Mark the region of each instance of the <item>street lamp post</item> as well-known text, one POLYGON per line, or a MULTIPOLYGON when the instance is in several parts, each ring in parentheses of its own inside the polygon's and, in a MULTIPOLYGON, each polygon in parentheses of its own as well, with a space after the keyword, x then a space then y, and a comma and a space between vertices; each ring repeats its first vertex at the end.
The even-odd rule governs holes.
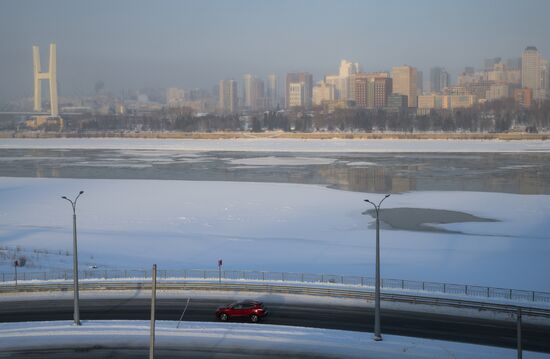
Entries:
POLYGON ((77 244, 76 217, 76 206, 78 198, 85 192, 81 190, 74 200, 75 201, 71 200, 65 196, 61 198, 67 200, 71 204, 73 211, 73 271, 74 293, 74 311, 73 316, 75 325, 80 325, 79 302, 78 276, 78 267, 77 244))
POLYGON ((376 259, 375 282, 375 318, 374 337, 373 337, 375 341, 381 341, 382 339, 380 321, 380 220, 379 222, 380 207, 383 201, 391 195, 387 194, 377 205, 365 198, 365 202, 370 203, 375 208, 376 216, 376 259))

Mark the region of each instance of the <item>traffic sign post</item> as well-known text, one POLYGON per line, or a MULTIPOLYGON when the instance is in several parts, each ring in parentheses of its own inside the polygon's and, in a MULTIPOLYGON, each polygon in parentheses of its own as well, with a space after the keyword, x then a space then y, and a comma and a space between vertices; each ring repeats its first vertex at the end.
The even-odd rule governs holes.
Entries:
POLYGON ((219 276, 219 284, 221 284, 221 270, 223 263, 222 259, 220 259, 218 260, 219 276))
POLYGON ((14 262, 15 279, 15 286, 17 289, 17 267, 19 266, 19 262, 20 261, 16 260, 14 262))

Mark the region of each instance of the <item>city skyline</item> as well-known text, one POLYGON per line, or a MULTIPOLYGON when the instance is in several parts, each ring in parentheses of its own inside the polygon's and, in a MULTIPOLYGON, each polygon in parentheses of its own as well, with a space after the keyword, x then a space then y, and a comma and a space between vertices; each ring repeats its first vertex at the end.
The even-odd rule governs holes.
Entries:
POLYGON ((385 3, 348 1, 330 2, 293 1, 263 2, 247 1, 221 2, 217 1, 195 2, 160 1, 155 3, 138 1, 97 2, 59 1, 42 2, 35 1, 3 2, 0 6, 0 41, 5 49, 0 64, 2 83, 0 87, 0 102, 32 94, 32 74, 28 75, 28 68, 32 68, 29 45, 37 45, 44 49, 51 41, 58 45, 60 97, 92 94, 94 84, 101 79, 111 91, 152 87, 210 88, 225 78, 241 79, 244 74, 255 74, 263 79, 274 72, 281 80, 287 72, 310 72, 316 82, 334 71, 334 64, 343 59, 360 62, 366 71, 389 71, 392 67, 408 64, 427 74, 432 66, 444 66, 454 78, 467 66, 481 68, 484 60, 491 57, 518 58, 526 46, 537 46, 544 57, 549 58, 550 49, 546 44, 550 34, 550 25, 542 14, 550 12, 550 3, 537 0, 525 2, 501 1, 498 13, 493 10, 490 1, 464 1, 459 4, 442 4, 428 0, 415 2, 391 1, 385 3), (20 22, 25 18, 33 18, 32 22, 20 22), (443 26, 445 35, 438 34, 443 26))

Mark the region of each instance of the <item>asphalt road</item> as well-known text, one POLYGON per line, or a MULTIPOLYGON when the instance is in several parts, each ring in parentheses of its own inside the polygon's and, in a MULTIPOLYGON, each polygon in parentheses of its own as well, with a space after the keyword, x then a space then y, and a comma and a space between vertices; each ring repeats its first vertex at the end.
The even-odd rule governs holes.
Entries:
MULTIPOLYGON (((113 358, 122 359, 149 358, 149 348, 116 348, 118 349, 108 348, 94 347, 74 350, 70 349, 38 350, 27 350, 4 352, 0 352, 0 358, 19 359, 70 359, 74 358, 83 359, 113 358)), ((241 349, 224 350, 219 348, 212 349, 196 350, 192 349, 180 350, 175 349, 167 350, 160 348, 155 348, 155 359, 181 358, 190 359, 255 359, 259 358, 266 359, 338 359, 331 356, 320 356, 303 353, 291 354, 287 351, 283 350, 277 351, 248 351, 241 349)))
MULTIPOLYGON (((516 348, 516 325, 514 321, 497 321, 459 317, 436 314, 386 310, 382 309, 382 333, 446 340, 512 348, 516 348)), ((264 302, 270 314, 262 323, 278 325, 288 325, 335 329, 372 332, 374 319, 372 310, 358 307, 284 304, 264 302)), ((38 301, 4 302, 0 307, 0 322, 66 320, 72 320, 73 300, 42 300, 38 301)), ((150 320, 150 299, 130 298, 132 299, 106 299, 80 300, 81 320, 112 320, 116 319, 135 320, 150 320)), ((550 353, 550 328, 545 326, 531 325, 524 324, 522 333, 524 350, 536 351, 550 353)), ((224 301, 209 299, 192 299, 184 317, 184 321, 215 321, 214 312, 217 307, 228 303, 224 301)), ((167 299, 158 299, 157 304, 157 320, 178 320, 185 306, 185 300, 167 299)))

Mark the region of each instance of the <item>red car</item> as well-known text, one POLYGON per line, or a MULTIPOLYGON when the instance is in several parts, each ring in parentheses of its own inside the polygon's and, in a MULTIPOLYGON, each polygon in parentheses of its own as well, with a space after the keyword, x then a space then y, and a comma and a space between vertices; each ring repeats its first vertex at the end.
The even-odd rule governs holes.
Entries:
POLYGON ((216 317, 222 321, 226 321, 232 318, 237 318, 244 319, 248 318, 250 321, 255 323, 268 314, 267 310, 265 308, 261 302, 254 301, 250 300, 245 301, 237 302, 224 307, 219 307, 216 311, 216 317))

